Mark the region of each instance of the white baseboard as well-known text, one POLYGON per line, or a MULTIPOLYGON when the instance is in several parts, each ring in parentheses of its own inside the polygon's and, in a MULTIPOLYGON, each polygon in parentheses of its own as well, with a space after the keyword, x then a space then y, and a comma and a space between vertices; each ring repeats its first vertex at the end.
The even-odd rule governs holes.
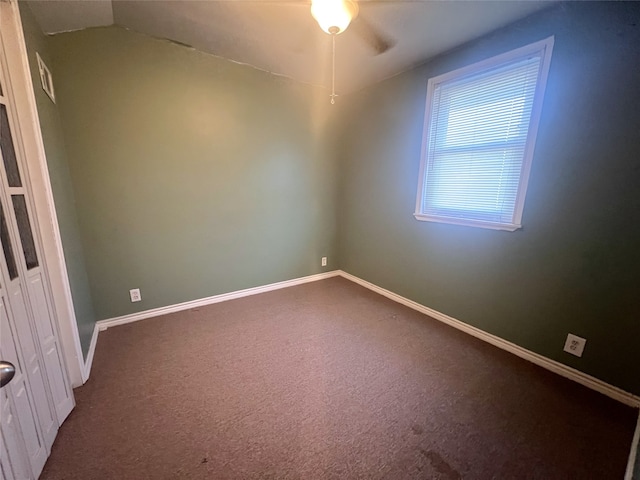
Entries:
POLYGON ((334 277, 340 275, 338 270, 298 278, 275 283, 257 287, 250 288, 190 301, 143 311, 132 314, 101 320, 96 323, 89 350, 82 374, 84 383, 88 380, 90 373, 99 332, 115 326, 121 325, 189 309, 262 293, 284 288, 334 277))
POLYGON ((339 275, 390 299, 427 315, 495 346, 518 356, 535 364, 601 393, 632 407, 640 408, 640 397, 634 395, 610 384, 575 369, 531 351, 444 314, 394 293, 339 269, 339 275))
POLYGON ((154 317, 198 307, 226 301, 334 277, 339 275, 390 299, 427 315, 526 360, 610 397, 632 407, 640 408, 640 397, 634 395, 594 377, 538 354, 437 311, 394 293, 346 272, 341 270, 328 272, 222 294, 195 300, 103 320, 97 321, 83 374, 83 382, 89 378, 98 332, 116 326, 154 317))
POLYGON ((143 311, 132 314, 101 320, 96 323, 99 330, 102 331, 115 326, 185 310, 253 295, 293 286, 325 279, 339 275, 339 270, 312 275, 261 286, 236 291, 167 306, 143 311))
MULTIPOLYGON (((636 462, 636 458, 639 453, 640 431, 640 414, 639 414, 634 436, 627 466, 626 473, 624 479, 627 480, 633 480, 634 469, 636 462)), ((640 471, 637 471, 638 475, 640 476, 640 471)))
MULTIPOLYGON (((88 354, 83 369, 83 384, 89 378, 99 332, 111 327, 171 313, 284 288, 334 277, 339 275, 368 289, 444 323, 544 368, 635 408, 640 408, 640 397, 634 395, 589 375, 550 359, 474 327, 447 315, 415 302, 360 278, 341 270, 328 272, 237 291, 127 315, 99 321, 95 325, 88 354)), ((632 480, 636 457, 638 453, 640 437, 640 411, 626 470, 625 480, 632 480)))
POLYGON ((96 346, 99 333, 99 327, 97 323, 94 326, 94 328, 87 357, 84 363, 82 374, 82 379, 83 385, 87 381, 90 375, 91 368, 95 351, 96 346))

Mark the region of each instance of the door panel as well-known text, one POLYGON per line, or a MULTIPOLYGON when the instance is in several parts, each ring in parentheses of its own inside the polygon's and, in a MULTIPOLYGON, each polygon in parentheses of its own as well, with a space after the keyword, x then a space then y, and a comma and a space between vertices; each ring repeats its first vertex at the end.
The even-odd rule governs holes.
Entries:
POLYGON ((14 280, 18 275, 18 268, 16 262, 15 255, 10 240, 8 227, 1 204, 0 205, 0 239, 8 272, 9 280, 14 280))
POLYGON ((17 387, 12 388, 17 410, 17 415, 21 420, 20 424, 25 445, 27 449, 27 453, 34 469, 39 468, 42 457, 46 458, 46 452, 37 430, 37 425, 33 415, 35 409, 31 402, 31 398, 27 391, 24 382, 17 387))
POLYGON ((47 451, 49 451, 56 435, 58 426, 57 419, 48 399, 48 390, 44 372, 42 368, 35 341, 36 337, 32 333, 28 319, 27 307, 21 286, 18 281, 14 280, 17 285, 11 285, 13 291, 10 292, 9 303, 14 318, 18 320, 16 324, 17 336, 25 364, 24 366, 27 373, 34 397, 40 425, 43 433, 47 451))
POLYGON ((0 434, 0 469, 1 479, 5 480, 21 480, 30 478, 30 467, 27 463, 26 459, 26 455, 20 429, 16 422, 16 418, 12 403, 3 388, 0 392, 0 434))
POLYGON ((3 155, 3 161, 7 175, 7 182, 10 187, 21 187, 22 185, 21 179, 11 133, 8 115, 8 111, 6 105, 2 104, 0 106, 0 145, 3 155))
POLYGON ((49 313, 42 281, 41 276, 38 274, 33 277, 29 278, 29 283, 32 302, 32 305, 34 309, 34 315, 36 319, 36 326, 40 340, 43 341, 50 341, 54 336, 54 332, 51 323, 46 321, 38 321, 37 319, 49 318, 49 313))
POLYGON ((28 280, 29 294, 36 327, 36 331, 44 359, 44 363, 52 394, 56 414, 59 424, 63 421, 74 407, 74 402, 71 388, 66 375, 63 357, 53 321, 53 310, 46 293, 42 269, 39 267, 27 272, 28 280))
POLYGON ((11 197, 14 214, 18 230, 27 270, 30 270, 39 266, 38 255, 30 222, 30 217, 26 201, 25 195, 21 194, 18 195, 14 194, 11 197))
MULTIPOLYGON (((15 433, 15 418, 17 417, 22 440, 32 471, 38 473, 42 470, 48 454, 45 442, 40 429, 34 396, 30 390, 29 379, 25 373, 23 358, 20 354, 19 346, 15 341, 18 336, 15 326, 9 317, 10 313, 6 306, 5 296, 1 294, 0 299, 0 354, 4 360, 11 362, 16 368, 16 373, 11 382, 0 391, 3 397, 10 395, 15 407, 15 414, 10 414, 5 411, 12 401, 3 402, 2 408, 3 412, 2 435, 14 438, 18 437, 15 433), (9 424, 6 424, 5 415, 10 419, 9 424), (10 429, 5 433, 5 427, 10 429)), ((7 442, 8 447, 12 447, 12 442, 7 442)))

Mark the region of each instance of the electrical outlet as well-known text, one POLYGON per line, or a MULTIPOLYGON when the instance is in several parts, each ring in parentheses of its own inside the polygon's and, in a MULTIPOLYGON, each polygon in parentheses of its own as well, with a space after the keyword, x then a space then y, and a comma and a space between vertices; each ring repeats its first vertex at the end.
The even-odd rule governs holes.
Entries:
POLYGON ((572 334, 568 334, 567 337, 564 348, 564 351, 574 355, 578 357, 582 356, 586 343, 586 339, 577 336, 572 334))
POLYGON ((131 302, 137 302, 141 301, 141 296, 140 289, 132 289, 128 292, 130 292, 130 296, 131 302))
POLYGON ((322 257, 321 260, 321 266, 327 266, 327 257, 322 257))

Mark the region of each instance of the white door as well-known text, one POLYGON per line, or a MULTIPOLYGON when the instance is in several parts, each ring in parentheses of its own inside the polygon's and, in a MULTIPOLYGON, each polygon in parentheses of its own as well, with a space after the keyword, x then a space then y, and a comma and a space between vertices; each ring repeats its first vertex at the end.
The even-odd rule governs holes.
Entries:
POLYGON ((7 68, 4 49, 0 38, 0 238, 1 242, 0 263, 0 360, 11 362, 16 368, 15 377, 0 392, 1 473, 3 477, 25 479, 38 477, 49 454, 59 426, 74 406, 74 400, 64 363, 51 300, 51 292, 40 246, 41 242, 34 217, 23 146, 21 142, 20 125, 13 103, 10 73, 7 68))
MULTIPOLYGON (((9 384, 2 389, 2 422, 1 426, 3 439, 9 446, 12 441, 18 444, 14 449, 26 451, 31 471, 39 474, 43 467, 56 434, 58 426, 49 396, 48 388, 37 349, 36 338, 32 331, 28 316, 20 273, 18 269, 5 211, 4 201, 0 198, 0 237, 2 244, 0 303, 0 359, 11 363, 15 366, 16 374, 9 384), (5 433, 5 422, 9 422, 12 418, 17 418, 18 430, 15 426, 9 431, 5 433), (12 405, 16 407, 14 412, 9 412, 12 405)), ((9 459, 16 463, 13 454, 9 459)), ((22 464, 22 460, 18 459, 17 463, 22 464)))
POLYGON ((9 310, 7 309, 6 296, 3 291, 1 295, 2 303, 0 307, 0 354, 3 360, 12 363, 15 367, 16 373, 11 382, 0 390, 0 434, 2 438, 0 454, 0 469, 5 478, 27 479, 38 476, 46 461, 48 454, 36 409, 36 404, 22 356, 19 352, 19 346, 16 340, 18 335, 15 331, 15 322, 9 320, 9 310))
POLYGON ((12 299, 24 295, 29 298, 25 306, 34 321, 35 331, 40 350, 44 358, 45 373, 49 380, 56 414, 60 423, 65 419, 75 405, 61 350, 49 284, 40 245, 40 236, 35 225, 28 179, 21 141, 19 119, 12 101, 11 88, 11 81, 3 48, 1 56, 0 81, 4 90, 0 97, 0 129, 2 164, 0 174, 6 205, 7 222, 14 233, 14 250, 18 259, 18 282, 12 282, 7 288, 12 299))

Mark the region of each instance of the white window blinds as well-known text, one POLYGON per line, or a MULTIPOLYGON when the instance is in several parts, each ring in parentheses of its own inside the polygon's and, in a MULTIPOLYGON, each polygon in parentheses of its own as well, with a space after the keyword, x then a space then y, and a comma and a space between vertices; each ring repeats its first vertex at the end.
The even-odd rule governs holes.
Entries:
POLYGON ((517 228, 519 195, 528 146, 533 141, 530 128, 537 88, 540 81, 545 51, 544 47, 535 52, 490 65, 462 75, 449 74, 430 80, 426 128, 427 134, 423 155, 421 187, 418 197, 416 216, 443 218, 481 223, 512 225, 517 228))

